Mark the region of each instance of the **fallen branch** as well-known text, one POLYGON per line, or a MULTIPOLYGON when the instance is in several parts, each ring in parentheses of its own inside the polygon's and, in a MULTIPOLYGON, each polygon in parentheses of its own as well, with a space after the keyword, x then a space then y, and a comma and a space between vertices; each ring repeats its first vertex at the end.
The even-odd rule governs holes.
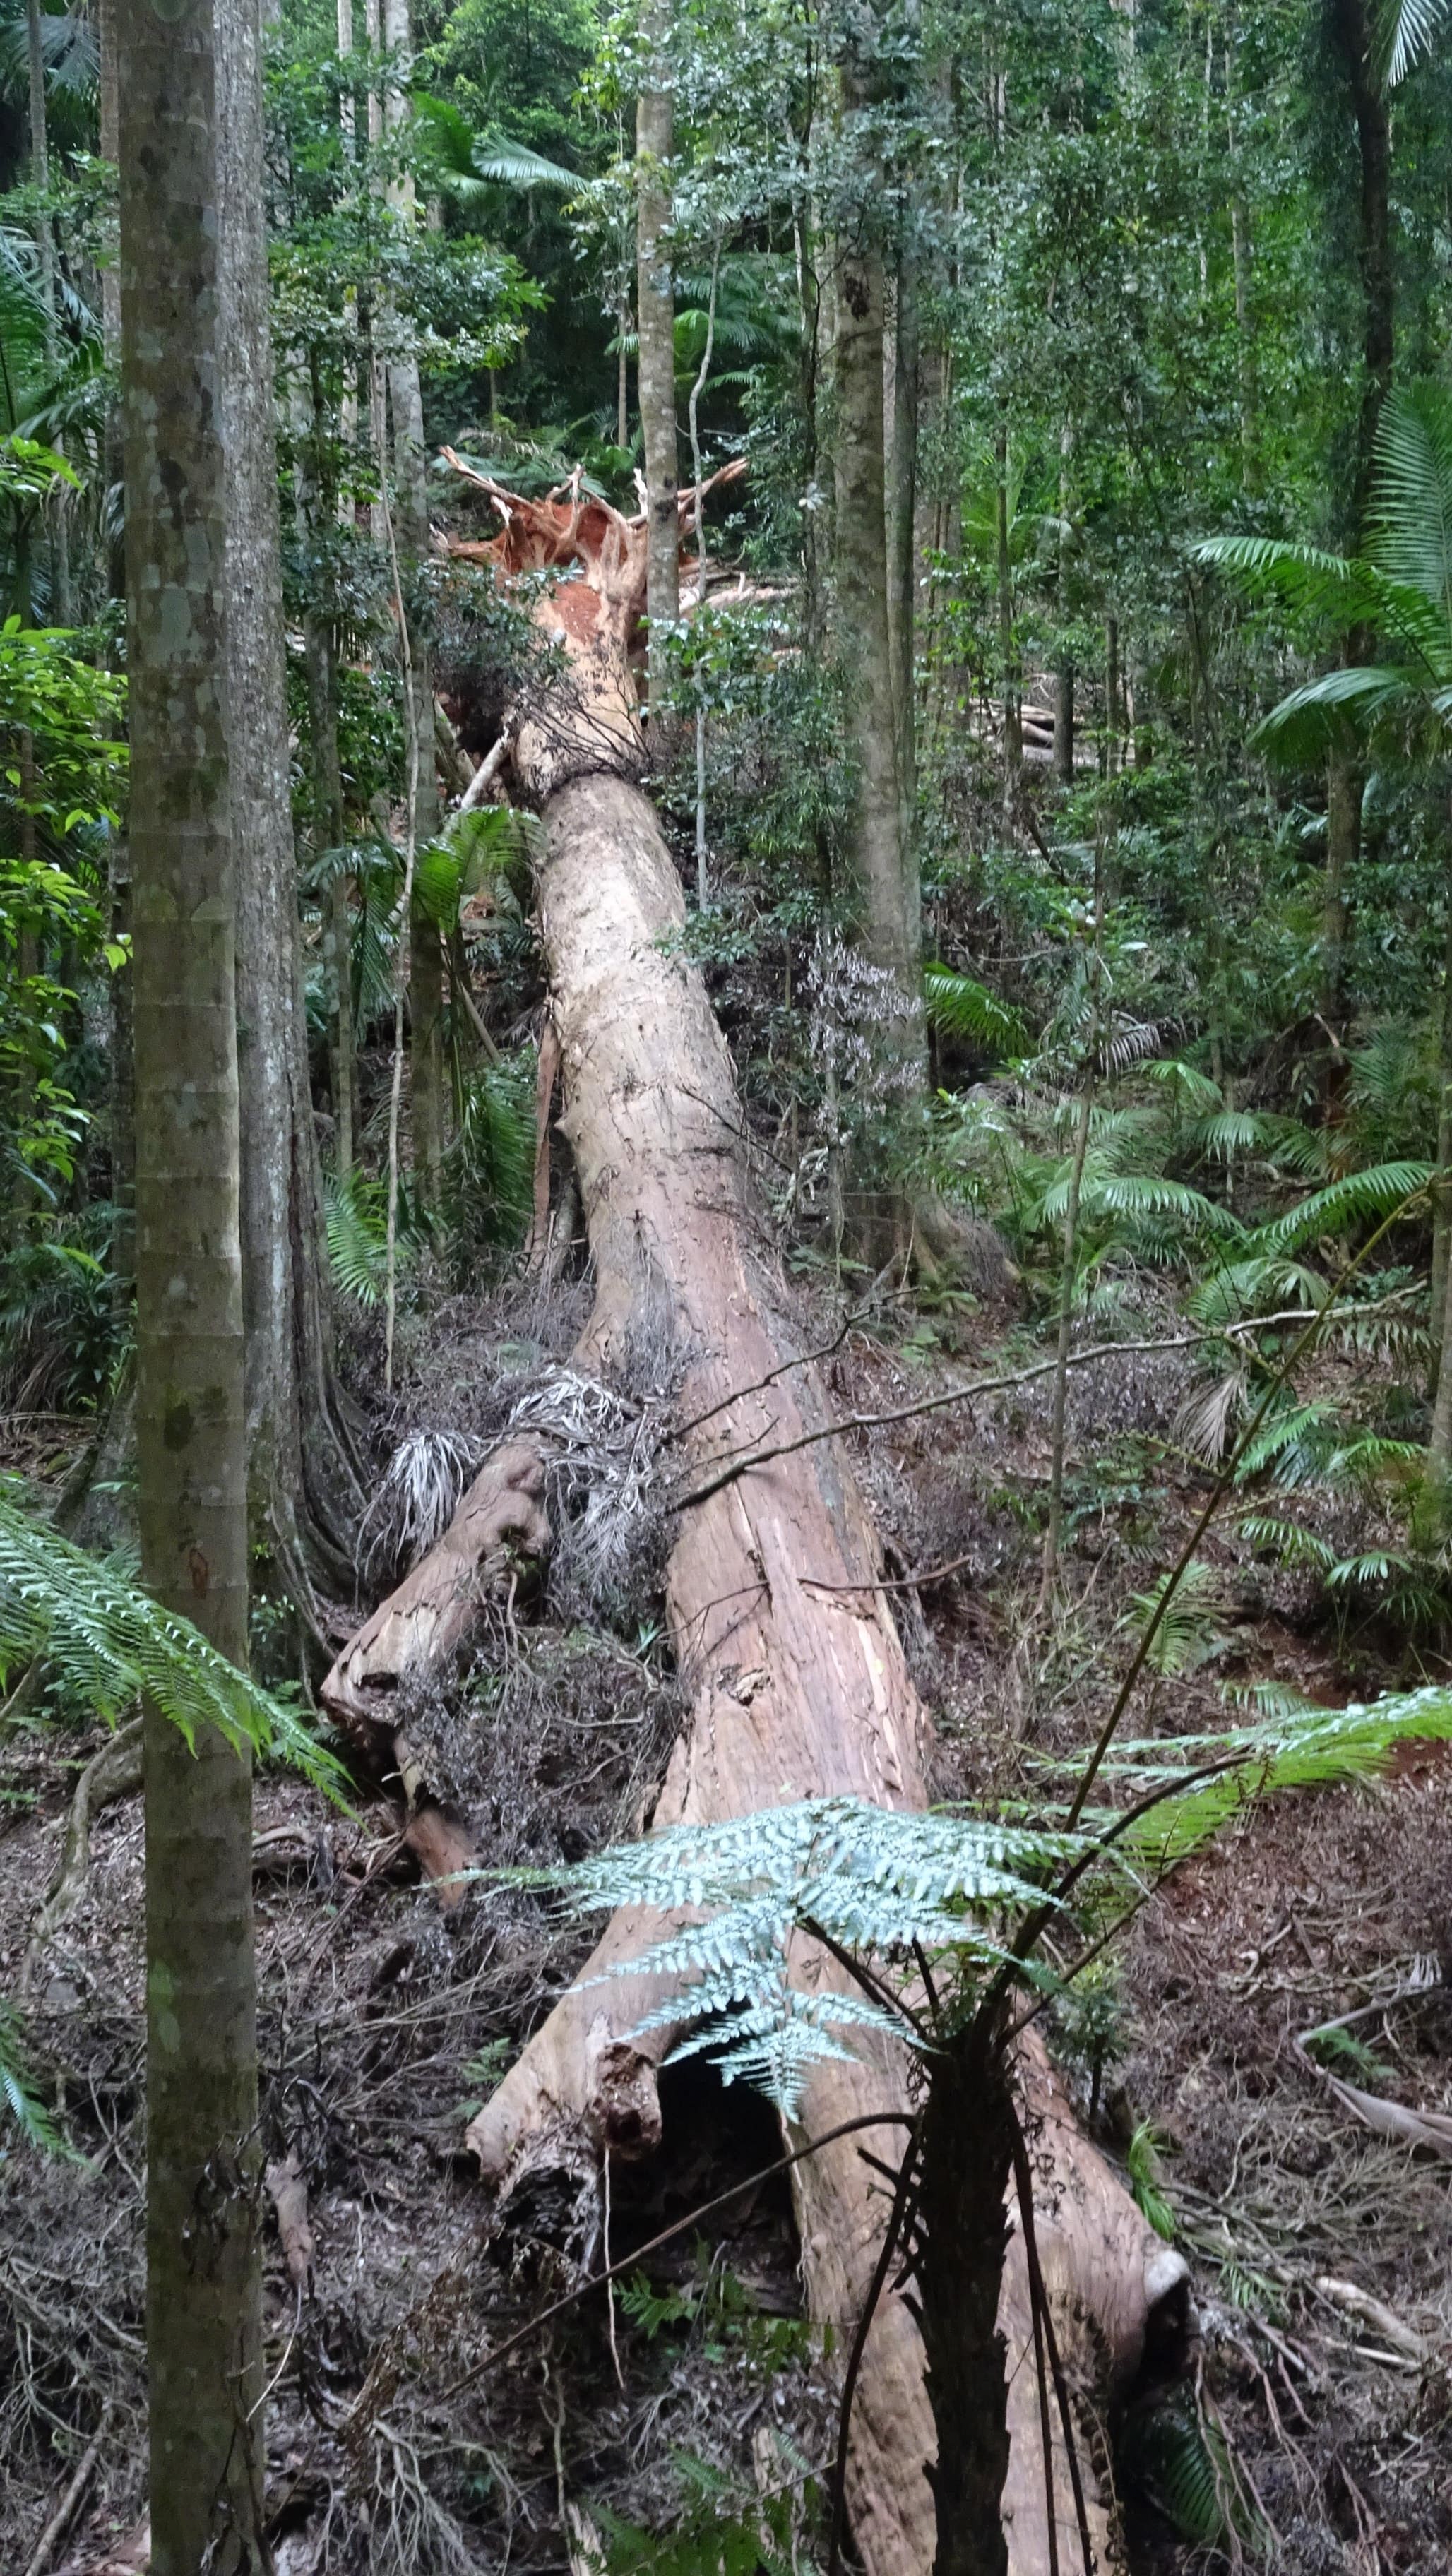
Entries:
POLYGON ((25 2565, 24 2576, 43 2576, 56 2549, 68 2531, 97 2467, 109 2416, 109 2408, 103 2408, 100 2423, 25 2565))
POLYGON ((302 2295, 312 2296, 314 2240, 309 2218, 307 2181, 296 2149, 283 2158, 267 2165, 265 2182, 276 2213, 280 2241, 290 2281, 302 2295))

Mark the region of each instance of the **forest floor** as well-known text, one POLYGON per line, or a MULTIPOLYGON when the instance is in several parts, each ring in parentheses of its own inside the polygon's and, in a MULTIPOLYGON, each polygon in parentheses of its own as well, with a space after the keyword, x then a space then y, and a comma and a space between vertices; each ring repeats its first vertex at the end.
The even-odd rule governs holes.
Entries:
MULTIPOLYGON (((478 2358, 558 2292, 583 2248, 557 2245, 549 2208, 499 2244, 460 2153, 465 2121, 576 1968, 586 1940, 526 1888, 481 1883, 448 1909, 414 1881, 387 1813, 328 1814, 310 1790, 274 1774, 259 1782, 255 1840, 266 2158, 298 2157, 314 2236, 310 2279, 291 2279, 266 2195, 269 2464, 278 2576, 444 2576, 649 2565, 648 2530, 769 2526, 786 2565, 811 2559, 815 2480, 831 2448, 835 2363, 801 2319, 789 2203, 781 2185, 754 2186, 648 2260, 609 2310, 596 2297, 479 2374, 478 2358)), ((1204 2326, 1204 2389, 1292 2576, 1428 2576, 1452 2562, 1452 2174, 1358 2122, 1294 2043, 1298 2035, 1452 1968, 1452 1765, 1416 1749, 1386 1781, 1256 1810, 1149 1903, 1115 1969, 1054 2035, 1087 2119, 1191 2257, 1204 2326)), ((1089 1741, 1127 1656, 1126 1606, 1172 1556, 1206 1487, 1170 1432, 1188 1382, 1180 1354, 1104 1360, 1073 1379, 1069 1538, 1055 1605, 1039 1615, 1037 1510, 1048 1466, 1048 1381, 853 1439, 895 1576, 954 1564, 944 1579, 895 1594, 916 1676, 940 1727, 942 1795, 1031 1788, 1043 1761, 1089 1741)), ((13 2150, 0 2160, 0 2379, 0 2564, 20 2571, 98 2426, 100 2450, 58 2568, 93 2570, 137 2523, 143 2482, 142 1820, 136 1797, 99 1818, 86 1893, 47 1957, 29 2026, 35 2060, 82 2162, 13 2150)), ((452 1687, 408 1716, 436 1783, 466 1808, 491 1866, 559 1860, 645 1823, 679 1714, 647 1561, 626 1605, 588 1625, 549 1595, 493 1632, 452 1687)), ((1339 1634, 1311 1616, 1302 1577, 1270 1573, 1228 1534, 1207 1544, 1218 1584, 1195 1669, 1156 1684, 1134 1732, 1225 1722, 1220 1685, 1276 1678, 1332 1705, 1405 1676, 1376 1636, 1339 1634)), ((452 1297, 405 1320, 403 1389, 380 1453, 417 1427, 488 1437, 505 1388, 569 1353, 580 1299, 513 1286, 488 1299, 452 1297)), ((685 2067, 667 2078, 666 2151, 647 2172, 614 2172, 606 2228, 615 2260, 772 2158, 776 2132, 765 2106, 685 2067)), ((0 1993, 14 1987, 32 1912, 54 1874, 72 1781, 97 1738, 48 1728, 0 1747, 0 1993)), ((1043 1355, 1009 1315, 892 1316, 846 1337, 826 1373, 844 1414, 905 1403, 955 1373, 1043 1355)), ((1435 1983, 1354 2023, 1357 2048, 1330 2070, 1392 2102, 1452 2112, 1452 1987, 1435 1983)), ((1144 2497, 1129 2504, 1132 2565, 1145 2576, 1205 2563, 1144 2497)), ((74 1440, 55 1424, 22 1431, 13 1466, 52 1490, 74 1440)), ((831 1299, 816 1289, 804 1330, 819 1342, 831 1299)), ((382 1531, 372 1591, 394 1572, 382 1531)))

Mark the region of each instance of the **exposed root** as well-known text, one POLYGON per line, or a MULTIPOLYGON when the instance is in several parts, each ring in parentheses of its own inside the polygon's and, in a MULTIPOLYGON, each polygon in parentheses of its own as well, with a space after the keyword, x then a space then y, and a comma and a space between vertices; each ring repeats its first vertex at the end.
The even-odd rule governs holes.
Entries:
POLYGON ((76 1784, 66 1825, 58 1875, 35 1916, 19 1973, 18 1992, 23 1999, 33 1992, 52 1939, 80 1901, 89 1867, 91 1829, 101 1811, 142 1787, 142 1722, 139 1717, 110 1737, 85 1766, 76 1784))

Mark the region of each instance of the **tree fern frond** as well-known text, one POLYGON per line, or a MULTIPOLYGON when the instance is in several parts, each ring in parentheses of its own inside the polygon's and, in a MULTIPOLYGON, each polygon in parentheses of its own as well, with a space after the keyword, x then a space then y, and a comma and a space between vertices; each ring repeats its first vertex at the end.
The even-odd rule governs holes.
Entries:
POLYGON ((143 1696, 192 1743, 200 1729, 213 1725, 232 1743, 286 1761, 335 1798, 341 1778, 339 1767, 288 1708, 265 1692, 221 1655, 187 1620, 159 1605, 110 1566, 64 1540, 52 1527, 38 1527, 11 1503, 0 1497, 0 1676, 43 1656, 74 1697, 111 1725, 143 1696))
POLYGON ((1250 1726, 1165 1740, 1148 1740, 1122 1745, 1112 1768, 1136 1782, 1172 1778, 1174 1771, 1224 1762, 1224 1772, 1156 1805, 1124 1835, 1128 1853, 1162 1867, 1197 1850, 1248 1803, 1273 1792, 1340 1785, 1373 1777, 1391 1761, 1399 1742, 1452 1740, 1452 1688, 1436 1683, 1409 1693, 1389 1694, 1371 1704, 1353 1703, 1343 1710, 1301 1707, 1250 1726))

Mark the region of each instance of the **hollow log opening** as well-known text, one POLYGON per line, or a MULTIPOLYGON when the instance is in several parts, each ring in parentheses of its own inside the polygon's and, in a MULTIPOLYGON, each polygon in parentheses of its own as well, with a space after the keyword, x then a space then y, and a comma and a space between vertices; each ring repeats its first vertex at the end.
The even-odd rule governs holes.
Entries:
MULTIPOLYGON (((556 703, 519 710, 511 720, 515 781, 544 820, 535 889, 565 1101, 559 1124, 573 1155, 594 1273, 594 1304, 574 1365, 608 1382, 642 1332, 671 1349, 684 1473, 703 1498, 678 1514, 665 1577, 667 1624, 689 1710, 655 1806, 655 1824, 704 1823, 835 1793, 914 1810, 927 1804, 932 1737, 880 1579, 882 1555, 843 1442, 825 1439, 717 1484, 710 1470, 768 1442, 779 1452, 829 1419, 823 1385, 801 1342, 750 1184, 745 1127, 728 1049, 681 939, 686 917, 680 878, 637 777, 642 753, 627 655, 643 592, 643 530, 573 493, 538 505, 495 493, 505 532, 483 554, 503 573, 544 564, 580 575, 538 602, 538 620, 564 648, 568 669, 556 703)), ((579 2193, 601 2166, 650 2158, 663 2135, 658 2070, 676 2034, 665 2024, 633 2037, 662 1989, 615 1970, 665 1928, 637 1915, 612 1921, 577 1979, 468 2129, 468 2142, 504 2226, 554 2178, 579 2193)), ((468 1837, 438 1809, 395 1727, 400 1684, 448 1666, 475 1627, 489 1587, 548 1554, 547 1443, 516 1428, 491 1455, 444 1536, 348 1644, 323 1687, 326 1707, 374 1757, 389 1746, 423 1866, 460 1866, 468 1837)), ((1033 2141, 1040 2263, 1084 2402, 1137 2369, 1166 2254, 1111 2171, 1079 2135, 1041 2049, 1022 2047, 1016 2075, 1033 2141)), ((891 2280, 872 2315, 853 2412, 846 2487, 853 2545, 867 2576, 913 2576, 970 2562, 942 2555, 928 2473, 936 2446, 919 2327, 891 2280)), ((1047 2485, 1021 2234, 1008 2232, 996 2331, 1006 2350, 1006 2417, 971 2474, 982 2494, 999 2477, 1006 2566, 1017 2576, 1049 2576, 1051 2491, 1060 2567, 1075 2564, 1078 2525, 1060 2443, 1047 2485)), ((802 2276, 809 2315, 849 2345, 879 2258, 888 2198, 851 2136, 793 2169, 802 2276)), ((873 2035, 850 2063, 816 2066, 804 2096, 805 2137, 908 2103, 903 2054, 873 2035)), ((1007 2169, 989 2155, 950 2224, 979 2238, 981 2278, 998 2280, 1007 2169)), ((945 2353, 933 2352, 933 2385, 955 2412, 968 2400, 945 2353)), ((841 1970, 804 1944, 795 1972, 806 1985, 839 1980, 841 1970)), ((1113 2546, 1108 2492, 1092 2505, 1101 2565, 1113 2546)))

